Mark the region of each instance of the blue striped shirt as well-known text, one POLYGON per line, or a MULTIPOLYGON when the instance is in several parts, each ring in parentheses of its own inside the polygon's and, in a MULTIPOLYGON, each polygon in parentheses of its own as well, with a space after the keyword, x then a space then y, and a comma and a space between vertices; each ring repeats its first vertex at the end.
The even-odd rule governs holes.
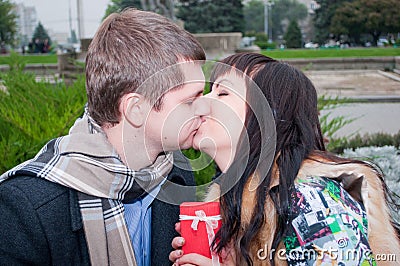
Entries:
POLYGON ((156 196, 160 190, 162 185, 166 181, 162 182, 148 194, 145 197, 137 199, 135 202, 128 204, 124 204, 125 214, 125 219, 135 255, 137 266, 146 266, 150 265, 151 237, 151 204, 156 196))

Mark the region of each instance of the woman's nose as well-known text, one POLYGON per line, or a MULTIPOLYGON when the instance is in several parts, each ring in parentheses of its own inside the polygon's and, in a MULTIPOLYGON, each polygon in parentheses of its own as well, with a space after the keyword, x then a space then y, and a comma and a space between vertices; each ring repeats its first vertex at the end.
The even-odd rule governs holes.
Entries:
POLYGON ((194 105, 194 112, 196 116, 207 116, 210 114, 211 104, 211 100, 209 97, 205 96, 201 96, 193 103, 194 105))

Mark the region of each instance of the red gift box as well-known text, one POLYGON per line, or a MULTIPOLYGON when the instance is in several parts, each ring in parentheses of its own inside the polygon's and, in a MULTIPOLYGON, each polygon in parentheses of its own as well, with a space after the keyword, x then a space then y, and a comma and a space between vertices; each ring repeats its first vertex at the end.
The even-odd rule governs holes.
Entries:
POLYGON ((185 202, 180 205, 180 208, 181 235, 185 238, 185 243, 182 248, 184 254, 195 253, 205 256, 205 257, 212 258, 210 247, 210 241, 213 241, 216 233, 221 226, 220 207, 218 202, 185 202), (209 228, 207 233, 207 223, 209 228))

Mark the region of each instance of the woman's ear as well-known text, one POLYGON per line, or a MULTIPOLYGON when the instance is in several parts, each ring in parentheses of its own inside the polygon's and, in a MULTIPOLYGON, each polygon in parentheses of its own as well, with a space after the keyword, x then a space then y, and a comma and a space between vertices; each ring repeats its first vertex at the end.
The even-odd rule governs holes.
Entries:
POLYGON ((146 117, 148 109, 147 106, 147 102, 144 97, 140 94, 136 93, 128 93, 122 97, 120 106, 122 115, 125 120, 135 127, 140 127, 144 124, 146 117))

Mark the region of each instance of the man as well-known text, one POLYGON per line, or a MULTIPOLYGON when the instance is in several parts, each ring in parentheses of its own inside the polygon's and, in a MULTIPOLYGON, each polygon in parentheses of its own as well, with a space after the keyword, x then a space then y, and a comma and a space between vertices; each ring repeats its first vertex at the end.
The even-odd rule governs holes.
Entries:
MULTIPOLYGON (((106 18, 95 35, 89 48, 86 60, 86 82, 88 105, 84 115, 71 129, 69 135, 50 141, 35 158, 3 174, 0 179, 0 265, 28 265, 167 265, 171 241, 174 236, 174 225, 178 216, 178 207, 154 198, 171 187, 171 181, 183 185, 194 185, 193 175, 188 171, 173 166, 173 156, 171 151, 190 147, 195 133, 201 122, 197 112, 205 113, 198 99, 202 94, 204 85, 204 76, 197 60, 205 60, 204 51, 194 37, 165 18, 154 13, 128 9, 119 14, 113 14, 106 18)), ((182 199, 191 200, 190 196, 182 199)))

